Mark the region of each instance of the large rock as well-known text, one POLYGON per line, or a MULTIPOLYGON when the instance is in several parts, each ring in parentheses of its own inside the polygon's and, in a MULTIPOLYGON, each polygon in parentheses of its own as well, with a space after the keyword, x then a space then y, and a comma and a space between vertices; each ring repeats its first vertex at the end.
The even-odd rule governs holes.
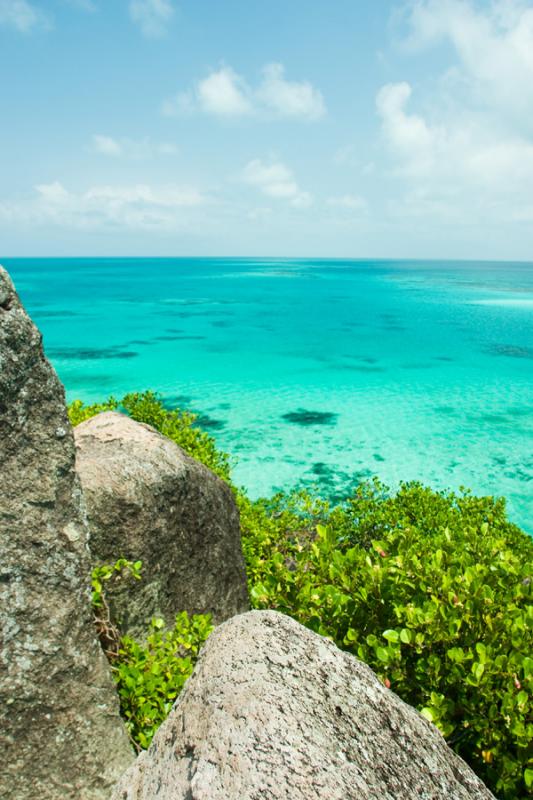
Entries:
POLYGON ((0 618, 1 627, 0 664, 0 797, 12 800, 107 799, 114 783, 133 758, 127 735, 118 714, 118 704, 108 666, 95 636, 90 603, 90 564, 87 544, 88 532, 81 508, 81 492, 74 468, 75 456, 74 442, 65 407, 63 387, 43 354, 40 334, 23 309, 7 273, 0 267, 0 618))
POLYGON ((90 531, 90 549, 96 561, 103 563, 113 563, 120 557, 143 562, 141 581, 126 581, 109 590, 114 621, 118 623, 122 632, 142 637, 152 616, 162 616, 170 625, 179 611, 186 610, 191 613, 211 612, 216 623, 248 609, 249 604, 241 543, 238 513, 232 493, 227 485, 205 467, 188 456, 173 442, 148 426, 116 412, 106 412, 90 419, 76 427, 77 467, 86 501, 90 531))
POLYGON ((268 611, 240 615, 220 626, 209 638, 196 669, 167 719, 157 733, 149 750, 127 771, 114 792, 112 800, 239 800, 440 800, 490 799, 492 795, 466 764, 449 749, 437 729, 383 686, 368 667, 287 617, 268 611))

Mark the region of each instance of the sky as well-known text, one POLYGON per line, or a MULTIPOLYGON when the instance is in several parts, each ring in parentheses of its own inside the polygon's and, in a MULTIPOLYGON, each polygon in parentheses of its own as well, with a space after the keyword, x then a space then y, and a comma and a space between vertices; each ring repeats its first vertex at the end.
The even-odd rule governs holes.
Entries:
POLYGON ((62 0, 0 0, 0 256, 250 256, 376 258, 443 258, 533 260, 533 0, 62 0))

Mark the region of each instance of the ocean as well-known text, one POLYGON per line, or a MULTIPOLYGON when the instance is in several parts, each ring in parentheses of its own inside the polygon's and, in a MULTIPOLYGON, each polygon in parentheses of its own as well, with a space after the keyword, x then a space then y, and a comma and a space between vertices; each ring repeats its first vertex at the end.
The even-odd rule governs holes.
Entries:
POLYGON ((468 487, 475 493, 506 496, 510 518, 533 534, 533 264, 519 263, 222 258, 138 259, 6 259, 0 260, 11 273, 24 304, 43 333, 45 349, 65 385, 68 399, 80 398, 88 402, 150 388, 162 394, 168 406, 197 411, 200 423, 236 461, 232 477, 255 498, 298 486, 317 486, 322 494, 336 499, 362 480, 375 475, 394 489, 401 480, 418 480, 437 489, 468 487))

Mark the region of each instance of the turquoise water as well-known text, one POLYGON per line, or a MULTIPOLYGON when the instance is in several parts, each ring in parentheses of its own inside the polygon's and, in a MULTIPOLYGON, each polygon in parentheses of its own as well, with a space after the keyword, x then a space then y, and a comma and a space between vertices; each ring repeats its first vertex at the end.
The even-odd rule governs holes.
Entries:
POLYGON ((4 259, 26 306, 44 334, 45 348, 67 388, 68 397, 92 400, 150 387, 161 392, 168 403, 200 411, 202 423, 238 461, 233 476, 255 496, 304 483, 316 483, 329 496, 345 492, 348 485, 375 474, 393 487, 402 479, 418 479, 437 488, 469 486, 476 492, 507 496, 511 518, 533 532, 533 264, 504 263, 250 259, 4 259))

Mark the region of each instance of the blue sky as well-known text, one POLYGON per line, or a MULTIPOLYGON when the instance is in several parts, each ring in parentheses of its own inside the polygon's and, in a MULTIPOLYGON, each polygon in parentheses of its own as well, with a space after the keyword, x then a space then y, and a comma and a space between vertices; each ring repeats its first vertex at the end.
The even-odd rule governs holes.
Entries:
POLYGON ((0 255, 225 255, 533 259, 533 3, 522 0, 374 0, 70 0, 0 0, 0 255))

